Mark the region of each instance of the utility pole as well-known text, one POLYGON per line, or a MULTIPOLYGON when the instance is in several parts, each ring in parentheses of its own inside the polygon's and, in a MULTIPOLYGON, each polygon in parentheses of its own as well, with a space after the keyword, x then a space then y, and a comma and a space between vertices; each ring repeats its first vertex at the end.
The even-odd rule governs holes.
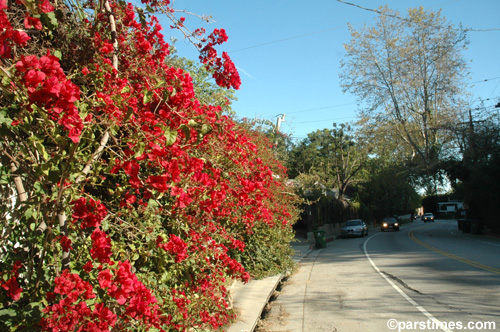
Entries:
MULTIPOLYGON (((498 110, 497 113, 497 126, 500 126, 500 113, 498 110)), ((499 102, 495 105, 495 109, 496 109, 500 108, 500 102, 499 102)))
POLYGON ((286 114, 281 114, 277 116, 277 121, 275 131, 276 133, 279 132, 281 124, 281 122, 284 122, 285 120, 286 114))
POLYGON ((469 110, 469 140, 470 150, 472 151, 471 156, 472 162, 475 162, 476 160, 476 152, 475 141, 474 122, 472 116, 472 112, 470 108, 469 110))
POLYGON ((277 121, 275 131, 275 141, 274 145, 277 146, 278 142, 278 136, 277 136, 280 130, 281 122, 284 122, 285 120, 286 114, 281 114, 277 116, 277 121))

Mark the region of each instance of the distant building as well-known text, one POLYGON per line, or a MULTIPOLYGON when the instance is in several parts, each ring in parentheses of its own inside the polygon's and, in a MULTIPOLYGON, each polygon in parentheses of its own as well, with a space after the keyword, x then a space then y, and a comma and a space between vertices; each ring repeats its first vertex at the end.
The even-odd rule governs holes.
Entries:
POLYGON ((448 213, 455 213, 463 210, 463 202, 455 201, 448 201, 446 202, 439 202, 438 205, 438 212, 441 213, 447 214, 448 213))

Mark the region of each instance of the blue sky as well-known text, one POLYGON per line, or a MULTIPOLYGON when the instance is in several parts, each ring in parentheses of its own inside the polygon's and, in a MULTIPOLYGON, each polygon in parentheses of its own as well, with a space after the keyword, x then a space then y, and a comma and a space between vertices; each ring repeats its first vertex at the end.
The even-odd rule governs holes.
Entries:
MULTIPOLYGON (((234 102, 233 109, 239 117, 266 119, 275 122, 279 114, 286 114, 286 120, 281 126, 282 131, 299 140, 316 129, 331 128, 333 122, 340 123, 356 120, 357 104, 353 95, 343 93, 339 83, 340 62, 345 53, 343 45, 350 40, 347 22, 359 29, 365 24, 371 25, 377 17, 375 13, 341 3, 334 0, 314 0, 309 2, 294 0, 283 1, 255 0, 250 1, 230 0, 175 0, 173 8, 199 14, 211 15, 215 22, 207 25, 196 16, 186 16, 186 26, 194 28, 204 25, 208 32, 218 28, 224 28, 229 36, 229 41, 218 48, 218 52, 227 51, 239 70, 243 82, 236 94, 238 101, 234 102)), ((470 45, 463 55, 470 63, 471 102, 477 106, 480 99, 486 100, 485 105, 494 105, 500 97, 500 0, 345 0, 364 7, 375 9, 385 4, 405 14, 407 8, 422 7, 435 11, 442 9, 442 14, 450 23, 478 30, 499 29, 495 31, 469 33, 470 45)), ((198 59, 194 47, 180 38, 176 44, 180 55, 192 59, 198 59)), ((171 24, 161 19, 166 37, 175 36, 167 27, 171 24)))

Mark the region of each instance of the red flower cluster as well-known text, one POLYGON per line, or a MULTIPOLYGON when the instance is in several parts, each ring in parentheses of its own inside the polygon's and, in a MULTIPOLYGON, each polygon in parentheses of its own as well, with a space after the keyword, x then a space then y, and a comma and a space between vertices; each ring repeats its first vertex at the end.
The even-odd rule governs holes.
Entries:
POLYGON ((75 104, 76 101, 80 99, 80 89, 68 79, 60 66, 59 59, 54 56, 48 54, 39 58, 35 56, 22 56, 20 61, 16 62, 16 70, 20 78, 19 84, 27 91, 29 100, 26 106, 31 112, 34 108, 45 109, 51 117, 55 120, 69 132, 68 136, 74 142, 78 142, 81 133, 83 129, 83 123, 75 104))
POLYGON ((159 327, 162 320, 161 313, 157 304, 157 300, 145 286, 137 278, 135 274, 131 271, 132 267, 129 261, 118 262, 117 267, 114 271, 106 269, 99 272, 98 280, 101 288, 107 290, 107 293, 116 300, 118 304, 125 306, 125 315, 143 323, 148 327, 159 327))
POLYGON ((92 242, 93 240, 92 247, 90 253, 92 258, 97 260, 102 264, 106 263, 110 264, 111 262, 110 258, 112 254, 111 247, 111 240, 106 233, 102 231, 97 227, 93 232, 91 236, 92 242))
MULTIPOLYGON (((51 136, 47 140, 57 147, 46 146, 47 155, 66 152, 61 163, 67 162, 70 179, 82 169, 78 163, 89 159, 97 146, 91 139, 101 137, 104 130, 112 136, 91 176, 71 187, 61 181, 55 189, 82 196, 71 201, 72 217, 67 234, 57 238, 53 260, 47 263, 53 270, 35 278, 54 284, 54 292, 47 294, 50 305, 46 307, 41 325, 47 331, 89 331, 167 329, 171 330, 220 329, 233 315, 228 309, 226 278, 248 281, 250 276, 233 253, 245 254, 245 240, 259 225, 264 231, 286 222, 283 210, 271 189, 276 187, 271 168, 256 156, 258 151, 251 135, 216 107, 204 105, 196 98, 191 77, 186 71, 169 66, 168 46, 163 39, 157 19, 142 11, 137 19, 133 4, 110 0, 111 10, 116 21, 117 32, 110 33, 109 13, 98 12, 95 17, 81 23, 91 35, 81 37, 90 44, 88 50, 77 55, 83 62, 65 61, 85 95, 80 103, 80 90, 65 74, 57 58, 48 53, 44 56, 25 55, 15 59, 15 75, 12 81, 24 109, 34 113, 33 122, 48 118, 69 132, 73 150, 51 136), (72 256, 72 268, 81 270, 80 275, 64 271, 58 278, 57 256, 60 245, 66 253, 73 246, 89 250, 72 256), (137 251, 138 260, 121 262, 119 258, 128 247, 137 251), (101 225, 108 212, 113 209, 106 233, 101 225), (88 114, 84 122, 79 116, 77 105, 88 114), (118 57, 118 68, 113 68, 111 55, 118 57), (111 237, 115 248, 121 248, 113 257, 111 237), (113 47, 111 35, 117 38, 118 47, 113 47), (84 124, 86 137, 80 140, 84 124), (91 247, 85 247, 90 233, 91 247), (157 235, 173 232, 164 238, 157 235)), ((227 41, 225 30, 215 29, 201 49, 201 60, 220 86, 238 89, 242 81, 226 52, 219 59, 215 47, 227 41)), ((0 36, 2 56, 10 54, 9 46, 25 44, 24 37, 11 29, 5 11, 5 0, 0 0, 0 36)), ((11 278, 0 285, 11 299, 19 299, 22 290, 17 283, 18 272, 15 268, 11 278)), ((79 52, 81 39, 68 40, 63 43, 63 56, 68 57, 79 52)), ((18 20, 37 30, 47 16, 30 14, 18 20)), ((48 0, 35 0, 36 9, 25 7, 29 11, 44 12, 54 9, 48 0)), ((143 0, 151 9, 168 6, 169 0, 143 0)), ((33 177, 49 183, 55 171, 48 176, 37 174, 33 177)), ((57 30, 74 29, 61 19, 57 30)), ((38 137, 47 134, 35 126, 38 137)), ((92 0, 84 6, 94 6, 92 0)), ((44 156, 48 164, 53 160, 44 156)))
POLYGON ((4 282, 1 278, 0 281, 0 288, 2 288, 7 292, 7 296, 9 296, 12 300, 16 301, 20 299, 23 290, 19 285, 17 279, 19 275, 18 271, 22 265, 23 264, 19 261, 15 261, 14 265, 10 274, 12 275, 8 280, 4 282))
POLYGON ((213 76, 219 86, 222 86, 228 88, 232 87, 237 90, 241 84, 241 79, 237 70, 234 64, 226 52, 222 52, 222 58, 217 57, 217 52, 214 47, 215 45, 219 45, 227 41, 228 37, 224 29, 216 29, 209 35, 207 44, 201 49, 200 56, 200 60, 206 65, 206 69, 213 72, 213 76))
POLYGON ((71 245, 72 241, 67 236, 63 235, 61 236, 59 236, 59 241, 62 247, 64 252, 68 252, 72 249, 73 249, 71 245))
POLYGON ((80 198, 71 202, 73 205, 73 218, 72 222, 74 223, 81 222, 80 227, 84 229, 91 227, 99 227, 102 221, 107 213, 107 209, 102 203, 91 198, 87 199, 84 197, 80 197, 80 198))
POLYGON ((175 262, 178 263, 182 262, 183 260, 187 258, 187 246, 185 242, 179 237, 175 235, 171 234, 168 243, 162 243, 164 239, 160 236, 158 236, 157 241, 157 246, 168 252, 169 252, 175 256, 175 262))
POLYGON ((12 58, 11 50, 12 52, 12 46, 19 46, 23 47, 27 45, 27 42, 31 39, 26 32, 15 29, 12 26, 5 11, 7 8, 7 0, 0 0, 0 58, 12 58))
POLYGON ((47 293, 49 302, 54 302, 57 296, 61 298, 58 302, 48 306, 44 309, 44 313, 48 314, 47 318, 43 318, 40 324, 43 329, 47 331, 89 331, 96 332, 109 331, 116 325, 117 316, 108 308, 102 303, 96 303, 93 310, 88 306, 87 301, 97 297, 91 284, 81 279, 79 275, 75 274, 71 274, 68 270, 64 270, 62 274, 54 280, 55 286, 54 293, 47 293))
POLYGON ((48 302, 55 302, 57 297, 61 298, 58 302, 48 306, 43 310, 48 316, 41 321, 41 327, 47 331, 109 331, 116 325, 118 320, 125 317, 141 322, 147 328, 155 327, 159 328, 163 319, 158 307, 156 298, 151 293, 137 278, 131 271, 131 266, 129 262, 119 262, 116 270, 103 269, 99 272, 97 280, 100 288, 107 291, 108 295, 115 299, 121 309, 110 310, 104 303, 95 303, 93 311, 88 300, 96 298, 96 293, 90 283, 82 280, 78 274, 72 274, 67 270, 63 271, 62 275, 56 278, 54 291, 47 294, 48 302), (122 312, 119 317, 116 312, 122 312))

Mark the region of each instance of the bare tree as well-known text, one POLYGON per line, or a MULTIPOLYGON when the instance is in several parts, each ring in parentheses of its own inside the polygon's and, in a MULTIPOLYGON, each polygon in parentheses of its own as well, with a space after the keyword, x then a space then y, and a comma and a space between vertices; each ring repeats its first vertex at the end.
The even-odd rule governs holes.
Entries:
POLYGON ((448 131, 439 129, 457 122, 463 109, 462 101, 465 96, 465 77, 467 73, 467 65, 461 54, 461 50, 467 46, 467 39, 464 30, 453 28, 439 12, 425 11, 422 7, 408 10, 408 16, 404 18, 397 13, 385 7, 378 10, 381 14, 374 26, 366 26, 357 31, 350 26, 352 40, 345 46, 347 53, 342 63, 341 84, 344 92, 350 92, 357 96, 359 101, 367 105, 367 110, 360 112, 363 126, 367 133, 377 133, 378 139, 397 150, 398 157, 417 163, 427 169, 434 167, 452 138, 448 131))

